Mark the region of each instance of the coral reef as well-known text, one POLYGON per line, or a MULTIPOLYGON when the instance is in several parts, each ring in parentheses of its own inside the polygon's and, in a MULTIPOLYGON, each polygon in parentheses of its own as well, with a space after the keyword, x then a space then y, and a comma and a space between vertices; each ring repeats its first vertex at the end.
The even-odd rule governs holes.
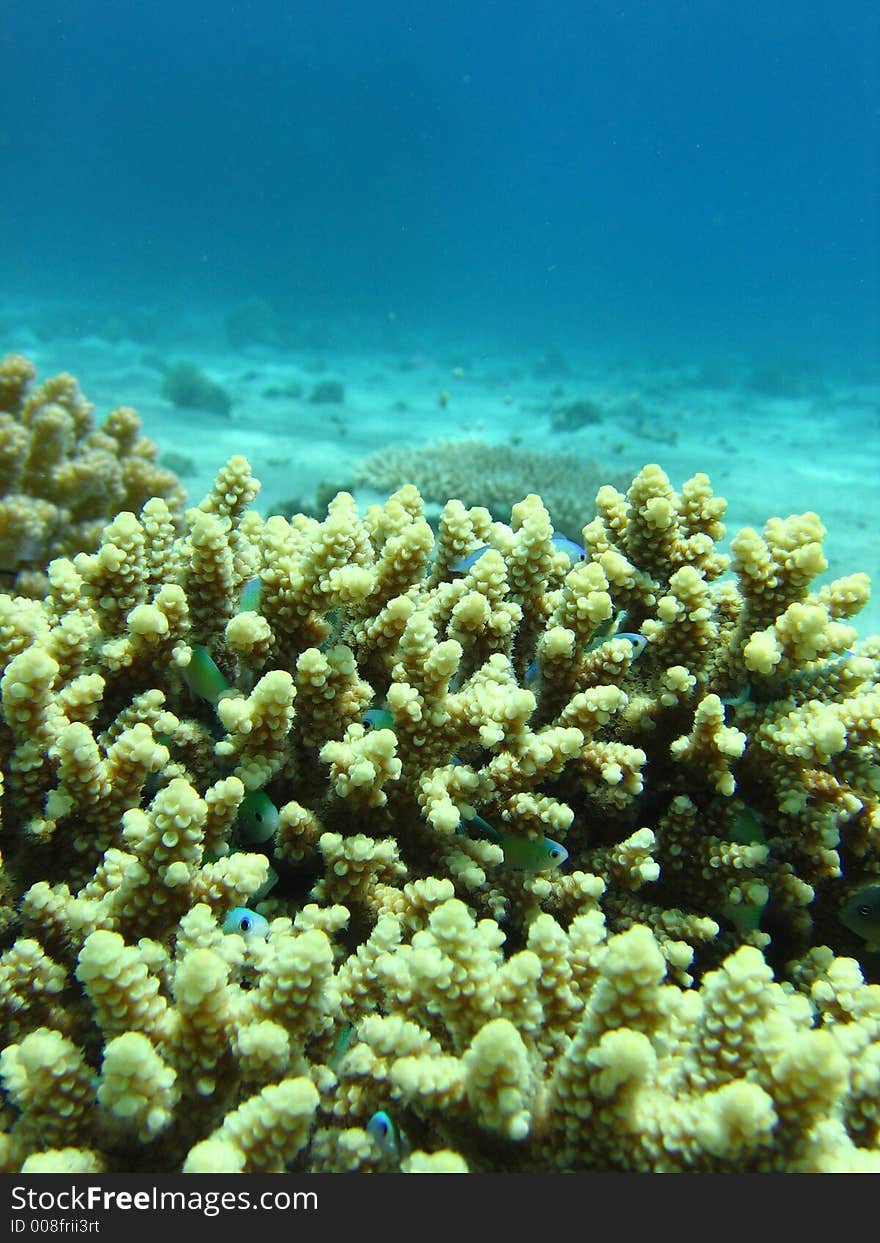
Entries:
POLYGON ((158 446, 141 435, 141 421, 132 407, 122 406, 110 412, 99 427, 95 426, 92 404, 84 398, 73 375, 61 373, 35 385, 36 370, 30 359, 11 353, 0 360, 0 570, 6 585, 22 595, 39 596, 46 592, 45 566, 54 557, 96 550, 104 524, 121 510, 139 511, 148 498, 159 497, 166 501, 175 523, 182 513, 185 495, 177 477, 157 464, 158 446))
POLYGON ((95 551, 51 560, 45 599, 0 596, 2 1019, 0 1169, 144 1171, 880 1171, 880 994, 862 938, 839 921, 841 905, 880 874, 878 638, 859 639, 851 623, 870 591, 859 572, 821 586, 823 526, 812 512, 739 533, 722 553, 724 502, 698 474, 675 491, 660 466, 646 465, 624 491, 602 485, 580 531, 585 557, 572 566, 538 494, 516 501, 506 522, 452 499, 434 536, 414 485, 361 513, 348 493, 335 496, 324 518, 261 516, 248 461, 233 457, 179 531, 161 496, 114 516, 95 551), (538 845, 553 837, 567 861, 510 850, 510 841, 538 845))
POLYGON ((435 507, 438 513, 449 497, 455 497, 468 507, 481 506, 487 508, 494 518, 507 521, 512 506, 533 490, 539 480, 541 497, 557 529, 574 539, 584 522, 585 498, 592 498, 600 485, 611 483, 625 488, 629 481, 593 461, 583 461, 571 453, 552 453, 501 444, 492 444, 476 439, 440 441, 416 448, 389 445, 355 465, 349 486, 361 486, 388 492, 410 483, 417 487, 432 518, 435 507))

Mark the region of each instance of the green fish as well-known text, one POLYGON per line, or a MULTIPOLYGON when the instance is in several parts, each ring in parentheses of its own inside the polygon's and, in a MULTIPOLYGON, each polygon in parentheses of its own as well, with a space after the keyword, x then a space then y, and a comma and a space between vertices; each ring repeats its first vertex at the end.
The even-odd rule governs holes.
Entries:
POLYGON ((334 1043, 333 1050, 328 1059, 328 1066, 336 1073, 347 1050, 351 1044, 355 1029, 353 1024, 347 1023, 341 1030, 334 1043))
POLYGON ((474 825, 487 837, 501 846, 504 856, 504 867, 529 873, 536 873, 554 870, 559 867, 568 859, 569 853, 563 845, 553 839, 546 837, 535 839, 499 831, 480 816, 476 815, 465 822, 469 825, 474 825))
POLYGON ((601 622, 591 634, 586 650, 591 650, 596 647, 600 646, 611 633, 615 624, 616 619, 613 613, 610 617, 601 622))
POLYGON ((259 611, 262 583, 261 577, 257 576, 247 582, 243 587, 240 594, 238 612, 259 611))
POLYGON ((267 842, 276 832, 278 825, 278 810, 263 790, 254 790, 247 793, 239 807, 236 819, 239 839, 248 844, 267 842))
POLYGON ((738 815, 730 830, 730 837, 733 841, 745 844, 766 842, 766 838, 760 818, 752 809, 746 806, 738 815))
POLYGON ((184 681, 193 693, 211 704, 216 706, 223 693, 229 690, 231 686, 214 661, 206 647, 197 645, 192 648, 190 663, 182 670, 184 681))
POLYGON ((880 952, 880 882, 865 886, 851 894, 840 910, 839 915, 840 922, 848 929, 864 939, 868 952, 880 952))
POLYGON ((730 921, 741 934, 758 929, 767 903, 759 906, 742 903, 724 902, 721 908, 721 915, 730 921))
POLYGON ((548 837, 537 839, 526 838, 519 835, 500 834, 500 841, 504 854, 504 867, 529 873, 536 873, 554 870, 562 865, 568 857, 568 851, 562 844, 548 837))

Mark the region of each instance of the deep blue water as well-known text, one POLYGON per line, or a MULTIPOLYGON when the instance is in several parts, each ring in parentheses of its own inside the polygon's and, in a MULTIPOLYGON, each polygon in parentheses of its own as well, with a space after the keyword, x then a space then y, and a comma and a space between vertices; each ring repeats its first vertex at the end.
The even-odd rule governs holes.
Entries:
POLYGON ((5 0, 0 35, 0 293, 11 299, 116 299, 122 306, 220 307, 254 295, 291 314, 388 317, 440 331, 699 350, 732 347, 876 364, 878 347, 878 197, 880 9, 875 0, 468 0, 323 0, 319 3, 206 0, 5 0))

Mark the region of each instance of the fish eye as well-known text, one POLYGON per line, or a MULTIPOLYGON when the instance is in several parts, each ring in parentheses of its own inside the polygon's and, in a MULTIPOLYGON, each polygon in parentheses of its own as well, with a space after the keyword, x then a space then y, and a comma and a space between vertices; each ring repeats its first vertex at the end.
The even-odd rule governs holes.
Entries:
POLYGON ((247 917, 242 917, 240 921, 240 929, 242 932, 246 932, 250 930, 251 924, 251 920, 247 917))
POLYGON ((388 1122, 384 1119, 381 1118, 376 1120, 375 1127, 382 1135, 386 1134, 388 1131, 388 1122))
POLYGON ((258 822, 262 822, 262 814, 258 811, 254 811, 254 817, 258 822))

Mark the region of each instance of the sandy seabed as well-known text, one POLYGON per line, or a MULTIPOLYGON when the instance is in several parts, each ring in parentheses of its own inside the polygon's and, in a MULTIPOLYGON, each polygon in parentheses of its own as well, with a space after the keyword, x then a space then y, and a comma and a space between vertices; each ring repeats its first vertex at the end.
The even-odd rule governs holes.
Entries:
MULTIPOLYGON (((134 405, 142 419, 145 433, 158 442, 163 462, 179 472, 193 503, 202 498, 219 466, 233 453, 245 453, 263 487, 257 503, 267 513, 283 507, 313 508, 318 487, 351 488, 351 471, 358 461, 390 445, 411 446, 470 438, 596 460, 617 478, 631 475, 647 462, 659 462, 676 488, 696 470, 708 473, 715 491, 728 498, 727 536, 746 525, 761 527, 770 516, 815 510, 827 528, 828 578, 861 569, 871 575, 875 596, 855 622, 861 635, 880 631, 880 539, 876 523, 880 498, 880 378, 851 370, 850 376, 799 372, 786 364, 758 366, 746 359, 635 359, 620 352, 558 351, 472 347, 467 341, 353 348, 337 345, 218 347, 208 330, 174 335, 173 345, 94 335, 48 337, 39 307, 22 316, 8 308, 0 316, 0 352, 26 352, 44 376, 63 369, 75 373, 99 420, 116 405, 134 405), (230 415, 176 407, 162 393, 163 368, 182 359, 195 365, 230 395, 230 415), (598 418, 579 428, 559 427, 561 410, 578 399, 593 402, 598 418), (314 401, 315 387, 331 379, 343 385, 342 401, 314 401)), ((593 496, 584 496, 584 522, 594 516, 593 496)), ((361 487, 352 490, 366 503, 380 496, 361 487)), ((541 478, 535 477, 531 490, 541 493, 541 478)))

